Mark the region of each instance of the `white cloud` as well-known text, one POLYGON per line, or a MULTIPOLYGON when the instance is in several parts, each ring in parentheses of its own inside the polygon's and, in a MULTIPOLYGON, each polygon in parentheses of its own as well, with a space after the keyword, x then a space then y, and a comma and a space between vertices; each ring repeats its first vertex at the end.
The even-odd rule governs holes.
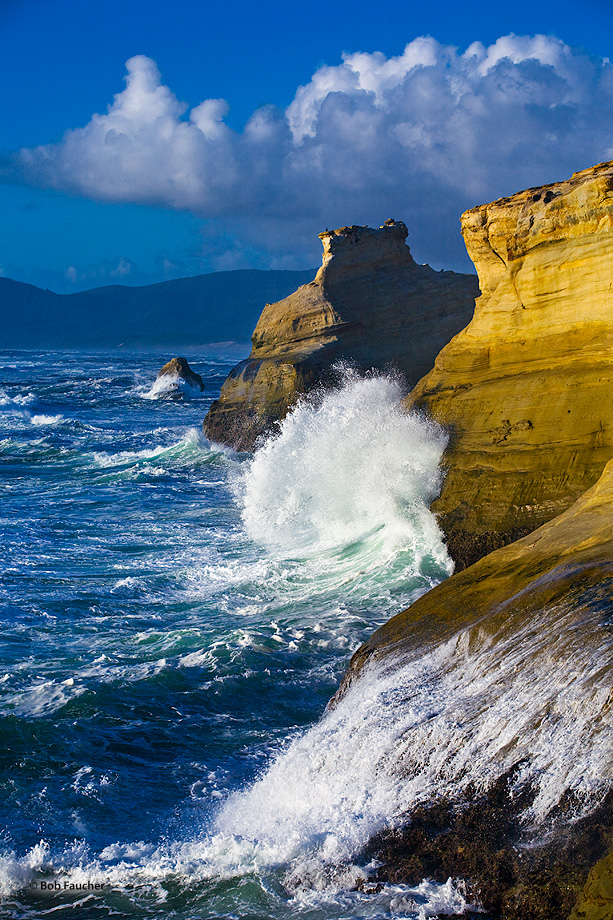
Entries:
POLYGON ((80 288, 98 286, 105 284, 119 283, 123 284, 132 283, 145 283, 148 279, 128 257, 119 257, 112 261, 106 260, 97 264, 91 264, 86 267, 78 267, 73 264, 69 265, 64 273, 64 280, 68 283, 69 289, 74 290, 76 285, 80 288))
POLYGON ((520 37, 508 34, 487 48, 475 41, 463 54, 428 37, 413 40, 399 57, 387 58, 381 53, 348 54, 338 66, 321 67, 298 92, 286 112, 267 106, 255 112, 241 133, 231 130, 224 121, 229 108, 225 100, 207 99, 188 112, 161 80, 155 63, 142 55, 129 59, 125 90, 116 95, 106 114, 94 116, 84 128, 67 131, 61 143, 18 151, 4 167, 5 178, 106 201, 128 201, 191 211, 202 217, 217 219, 225 235, 280 259, 287 252, 313 251, 314 234, 328 225, 381 221, 388 216, 401 217, 409 223, 413 245, 432 262, 455 264, 463 256, 457 221, 463 208, 524 188, 557 179, 611 156, 613 145, 613 67, 549 36, 520 37))

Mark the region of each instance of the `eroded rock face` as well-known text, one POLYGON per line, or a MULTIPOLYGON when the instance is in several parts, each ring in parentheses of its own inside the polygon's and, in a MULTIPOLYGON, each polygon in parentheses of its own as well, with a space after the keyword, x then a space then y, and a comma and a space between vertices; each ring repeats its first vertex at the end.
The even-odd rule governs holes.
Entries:
POLYGON ((446 459, 448 472, 440 498, 434 505, 458 568, 470 564, 492 549, 529 532, 561 512, 598 479, 613 450, 613 163, 606 163, 573 175, 568 181, 534 189, 467 211, 461 219, 466 247, 477 268, 481 291, 471 323, 440 352, 434 367, 412 392, 408 404, 424 408, 452 432, 446 459))
POLYGON ((331 380, 331 368, 337 361, 348 360, 362 370, 396 368, 412 383, 429 370, 442 346, 471 319, 478 287, 475 276, 436 271, 415 263, 405 242, 408 231, 402 222, 389 220, 381 228, 347 227, 320 234, 324 250, 322 265, 314 280, 285 299, 265 307, 253 335, 251 356, 233 369, 203 424, 206 436, 239 449, 252 449, 258 437, 271 430, 277 420, 282 419, 301 393, 331 380))
POLYGON ((183 395, 184 385, 196 391, 200 392, 204 392, 204 383, 201 376, 193 371, 185 358, 181 357, 174 357, 161 368, 156 379, 156 383, 170 398, 174 397, 178 398, 183 395))
MULTIPOLYGON (((477 724, 497 708, 496 695, 501 692, 509 723, 497 753, 496 766, 505 771, 486 789, 463 787, 459 772, 456 794, 439 801, 433 796, 396 822, 397 828, 372 840, 366 855, 380 864, 372 881, 417 884, 426 876, 444 882, 449 876, 467 879, 471 898, 481 900, 488 918, 501 920, 593 920, 612 917, 613 771, 610 706, 613 600, 613 464, 610 460, 598 482, 562 514, 519 541, 499 549, 436 587, 376 631, 355 655, 333 706, 357 680, 367 664, 399 674, 404 663, 438 648, 442 668, 455 657, 456 667, 446 685, 451 696, 462 674, 475 675, 466 692, 450 711, 449 731, 468 722, 470 702, 477 700, 477 724), (556 769, 556 757, 572 767, 555 781, 560 799, 545 821, 548 833, 528 829, 524 809, 533 805, 539 779, 529 762, 543 751, 556 769), (583 751, 590 764, 598 758, 597 777, 602 786, 591 807, 577 819, 573 777, 584 781, 583 751), (486 679, 493 690, 479 704, 479 687, 486 679), (535 727, 537 742, 529 751, 521 745, 535 727), (580 741, 573 756, 565 745, 574 733, 580 741), (516 703, 516 693, 525 689, 527 697, 516 703), (514 787, 514 773, 522 773, 523 780, 514 787), (574 707, 565 724, 565 705, 574 707)), ((399 736, 398 749, 410 750, 407 739, 399 736)), ((471 762, 480 757, 479 747, 469 751, 471 762)), ((408 762, 405 782, 415 781, 408 762)), ((415 702, 409 695, 401 705, 410 708, 415 702)), ((466 745, 473 743, 474 733, 466 731, 466 745)), ((402 761, 395 772, 403 778, 402 761)))

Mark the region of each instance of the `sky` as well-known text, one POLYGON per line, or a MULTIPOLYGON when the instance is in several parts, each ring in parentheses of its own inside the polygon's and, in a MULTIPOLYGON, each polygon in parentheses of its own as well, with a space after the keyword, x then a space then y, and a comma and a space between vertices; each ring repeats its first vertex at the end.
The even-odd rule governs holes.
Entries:
POLYGON ((472 270, 458 228, 462 210, 526 188, 568 177, 572 172, 613 158, 613 0, 516 0, 512 3, 386 0, 386 4, 349 0, 328 3, 161 0, 0 0, 0 274, 63 293, 106 284, 141 284, 217 270, 317 267, 322 253, 317 234, 327 228, 353 224, 380 226, 389 217, 406 221, 413 257, 438 269, 472 270))

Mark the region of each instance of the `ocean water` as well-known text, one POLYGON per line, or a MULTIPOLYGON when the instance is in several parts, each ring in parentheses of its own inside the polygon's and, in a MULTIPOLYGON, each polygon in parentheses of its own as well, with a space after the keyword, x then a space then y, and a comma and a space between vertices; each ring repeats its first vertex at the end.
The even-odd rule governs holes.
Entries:
POLYGON ((419 803, 475 783, 485 785, 515 763, 539 790, 525 821, 544 824, 569 789, 587 809, 602 797, 612 777, 610 685, 611 629, 589 612, 580 632, 570 612, 546 611, 529 626, 508 620, 493 631, 477 626, 434 648, 418 649, 393 670, 368 669, 334 710, 325 710, 354 650, 381 624, 453 570, 428 504, 440 488, 445 433, 432 422, 399 410, 400 385, 390 377, 359 378, 347 371, 337 391, 303 402, 256 454, 238 454, 205 441, 200 424, 236 356, 200 352, 187 357, 206 382, 205 391, 174 400, 154 376, 169 354, 0 352, 1 604, 0 665, 0 918, 137 918, 427 918, 466 907, 461 880, 360 891, 355 888, 368 870, 359 855, 371 836, 419 803))

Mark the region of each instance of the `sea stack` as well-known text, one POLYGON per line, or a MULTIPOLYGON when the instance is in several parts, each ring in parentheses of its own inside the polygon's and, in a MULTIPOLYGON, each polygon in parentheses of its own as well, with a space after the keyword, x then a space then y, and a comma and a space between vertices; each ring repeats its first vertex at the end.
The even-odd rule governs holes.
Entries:
POLYGON ((253 335, 251 355, 233 369, 204 421, 206 437, 239 450, 252 450, 259 437, 270 432, 302 394, 333 379, 332 367, 343 360, 363 371, 396 369, 412 384, 430 369, 439 350, 471 319, 478 290, 476 276, 436 271, 414 261, 406 242, 407 228, 402 221, 388 220, 378 229, 354 225, 320 233, 323 249, 322 265, 313 281, 300 287, 294 294, 264 308, 253 335))
POLYGON ((408 405, 425 410, 449 430, 451 437, 445 460, 447 472, 441 495, 433 507, 447 536, 449 550, 459 568, 469 565, 488 552, 530 532, 563 511, 597 481, 613 452, 613 163, 604 163, 573 175, 569 180, 528 190, 467 211, 462 218, 462 230, 469 254, 477 267, 481 291, 471 323, 442 350, 431 370, 409 396, 408 405))
POLYGON ((202 377, 193 371, 188 362, 184 357, 174 357, 163 366, 159 371, 156 379, 159 380, 168 377, 170 384, 175 383, 178 392, 180 392, 179 381, 183 381, 190 387, 201 392, 204 391, 204 383, 202 377))

